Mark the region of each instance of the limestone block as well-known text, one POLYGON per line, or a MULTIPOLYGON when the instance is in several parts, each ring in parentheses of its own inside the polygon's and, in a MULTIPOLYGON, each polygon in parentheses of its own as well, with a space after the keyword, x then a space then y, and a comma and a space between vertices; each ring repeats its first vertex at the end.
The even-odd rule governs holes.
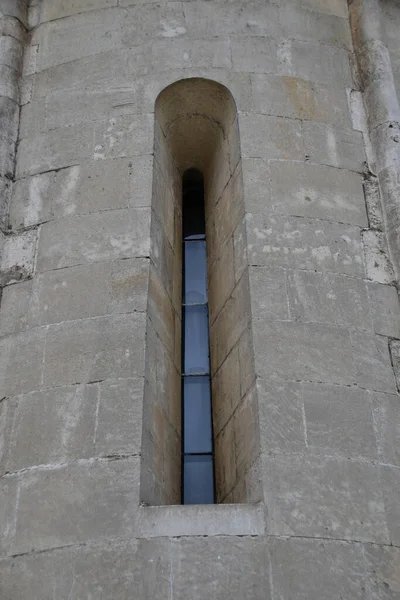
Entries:
POLYGON ((243 274, 248 267, 247 239, 246 230, 246 222, 244 217, 241 222, 239 222, 234 232, 233 237, 234 265, 235 282, 238 283, 243 274))
POLYGON ((400 340, 390 340, 389 345, 390 351, 391 361, 393 365, 394 374, 398 391, 400 391, 400 340))
MULTIPOLYGON (((242 400, 234 414, 234 426, 235 432, 234 436, 236 461, 237 477, 238 480, 244 479, 246 473, 255 462, 260 453, 260 435, 258 399, 256 386, 254 384, 242 400)), ((248 499, 242 498, 242 502, 248 499)))
POLYGON ((0 136, 0 176, 10 178, 8 179, 13 179, 14 175, 15 161, 15 152, 16 144, 10 137, 6 136, 0 136))
POLYGON ((32 283, 31 280, 8 286, 2 290, 2 294, 0 308, 0 336, 5 336, 23 331, 28 327, 28 311, 31 294, 32 283))
POLYGON ((375 333, 389 337, 400 338, 400 307, 398 294, 395 286, 383 285, 368 281, 367 286, 370 302, 373 323, 375 333))
POLYGON ((12 141, 16 143, 18 136, 19 108, 18 104, 13 100, 5 95, 4 97, 0 97, 0 124, 1 138, 8 138, 12 141))
POLYGON ((381 467, 381 481, 383 500, 384 498, 385 509, 390 541, 394 546, 398 546, 400 541, 400 509, 398 500, 400 491, 400 483, 399 468, 385 465, 381 467))
POLYGON ((239 358, 238 347, 235 346, 216 373, 212 379, 212 395, 213 401, 212 405, 213 411, 213 426, 214 436, 217 436, 232 415, 239 404, 241 399, 239 358))
POLYGON ((53 212, 52 206, 53 200, 54 178, 54 173, 50 172, 18 180, 14 183, 12 191, 12 199, 10 205, 10 211, 9 218, 12 229, 26 228, 51 219, 53 212))
POLYGON ((231 41, 232 61, 233 67, 236 71, 242 72, 259 73, 268 73, 273 74, 277 72, 279 64, 277 53, 277 43, 273 38, 255 37, 248 37, 243 36, 242 38, 233 38, 231 41))
POLYGON ((0 5, 0 17, 14 17, 20 21, 23 25, 27 26, 27 2, 24 0, 1 0, 0 5))
POLYGON ((108 158, 126 157, 149 154, 153 151, 153 124, 154 118, 152 114, 148 115, 124 115, 120 117, 111 118, 106 121, 96 122, 94 134, 94 159, 97 160, 108 158))
POLYGON ((20 501, 18 509, 16 532, 12 553, 26 552, 34 548, 38 550, 93 540, 110 539, 127 536, 133 532, 139 497, 139 460, 134 458, 114 461, 88 461, 25 473, 20 481, 20 501))
MULTIPOLYGON (((19 40, 15 39, 14 37, 2 35, 0 38, 0 63, 7 66, 16 71, 20 73, 23 52, 23 48, 19 40)), ((1 6, 0 9, 1 12, 1 6)))
POLYGON ((227 494, 231 491, 237 479, 237 472, 235 444, 235 433, 234 420, 232 417, 220 432, 214 439, 215 465, 215 473, 216 499, 218 503, 227 502, 226 498, 227 494))
POLYGON ((17 282, 30 277, 33 273, 36 253, 37 239, 37 230, 29 230, 22 233, 8 236, 4 240, 0 265, 0 285, 5 285, 17 282))
POLYGON ((40 96, 39 98, 31 99, 27 102, 23 103, 20 114, 20 138, 33 137, 46 132, 46 104, 40 96))
POLYGON ((308 10, 309 7, 295 6, 291 3, 280 6, 279 14, 281 23, 283 23, 283 36, 290 39, 297 39, 318 42, 324 44, 347 48, 351 49, 351 34, 348 19, 322 13, 316 11, 308 10))
POLYGON ((369 332, 359 330, 355 330, 351 332, 353 352, 357 375, 357 381, 360 386, 375 391, 380 391, 392 393, 396 393, 396 388, 387 339, 369 332))
POLYGON ((365 230, 361 233, 364 253, 366 269, 366 274, 367 278, 375 282, 383 284, 391 284, 395 281, 395 277, 389 255, 387 244, 386 236, 381 232, 373 230, 365 230))
POLYGON ((283 77, 257 74, 253 74, 251 77, 255 111, 271 115, 325 122, 340 126, 349 126, 350 124, 345 90, 329 84, 318 83, 294 77, 283 77))
POLYGON ((8 471, 13 472, 33 466, 40 465, 63 463, 73 460, 92 457, 93 451, 97 397, 97 385, 82 386, 59 387, 42 392, 32 392, 15 398, 16 404, 13 423, 8 423, 12 430, 6 467, 8 471))
POLYGON ((388 123, 386 122, 374 128, 370 133, 372 146, 376 149, 376 170, 378 174, 381 170, 393 167, 398 168, 400 161, 400 123, 392 122, 388 123))
POLYGON ((140 454, 141 444, 143 387, 144 382, 143 378, 133 378, 131 379, 108 380, 98 384, 99 390, 99 402, 95 443, 95 449, 96 455, 109 456, 115 455, 140 454))
POLYGON ((271 269, 263 267, 250 267, 249 273, 253 319, 274 319, 285 320, 289 319, 286 275, 284 269, 271 269))
POLYGON ((26 33, 25 28, 20 21, 14 18, 9 16, 1 17, 0 26, 0 35, 4 36, 8 36, 12 37, 21 42, 25 42, 26 33))
POLYGON ((355 369, 349 335, 347 331, 341 328, 310 323, 304 324, 285 321, 281 322, 272 322, 257 320, 254 325, 254 340, 256 367, 256 374, 264 378, 277 377, 283 379, 303 381, 311 381, 342 384, 354 384, 356 380, 355 369), (264 354, 267 347, 270 351, 264 354))
POLYGON ((44 366, 44 387, 50 387, 56 385, 67 385, 77 383, 87 383, 108 378, 129 377, 137 375, 142 376, 144 372, 144 352, 143 348, 145 323, 144 315, 140 313, 134 313, 129 315, 120 315, 75 321, 50 326, 47 335, 46 358, 44 366))
POLYGON ((270 168, 269 161, 264 159, 248 158, 243 158, 242 163, 245 207, 247 212, 261 214, 269 209, 271 203, 270 199, 271 195, 270 168))
POLYGON ((12 190, 12 185, 11 181, 7 178, 0 178, 0 229, 5 230, 9 223, 9 209, 12 190))
POLYGON ((303 391, 305 422, 308 451, 327 456, 342 456, 348 458, 362 458, 375 461, 378 457, 372 415, 371 405, 362 389, 319 384, 303 384, 303 391))
POLYGON ((337 86, 346 87, 353 87, 352 79, 347 50, 324 44, 317 44, 313 41, 287 40, 287 39, 282 40, 278 49, 279 65, 279 69, 278 74, 292 77, 296 77, 317 82, 332 84, 332 81, 336 82, 337 86))
POLYGON ((95 10, 117 6, 119 0, 44 0, 40 8, 40 21, 41 23, 70 16, 74 14, 78 14, 86 11, 95 10))
MULTIPOLYGON (((348 18, 348 9, 346 0, 301 0, 301 6, 309 10, 326 14, 331 14, 335 15, 339 17, 348 18)), ((297 4, 297 0, 294 0, 294 3, 297 4)))
POLYGON ((220 256, 208 267, 208 288, 209 318, 211 324, 214 321, 235 287, 234 258, 233 239, 229 239, 221 251, 220 256))
POLYGON ((43 172, 63 168, 80 163, 92 157, 94 152, 93 143, 94 127, 93 123, 87 123, 75 127, 55 129, 47 133, 32 137, 22 139, 18 147, 17 160, 17 168, 16 177, 18 178, 43 172))
POLYGON ((272 195, 271 205, 265 208, 265 213, 285 214, 289 216, 302 216, 367 227, 368 223, 361 176, 351 171, 338 171, 332 167, 322 166, 306 163, 272 161, 270 166, 272 195))
POLYGON ((0 489, 2 500, 0 507, 0 531, 1 535, 0 556, 8 554, 15 532, 16 504, 17 506, 17 492, 18 482, 16 478, 1 478, 0 483, 0 489))
POLYGON ((369 395, 372 401, 374 424, 380 458, 385 463, 400 466, 400 405, 398 395, 370 392, 369 395))
POLYGON ((149 279, 148 302, 147 312, 150 320, 156 332, 160 339, 172 356, 174 355, 175 337, 175 323, 178 318, 174 310, 171 299, 161 281, 159 275, 151 265, 149 279))
POLYGON ((40 328, 18 334, 18 335, 2 338, 0 341, 0 377, 2 394, 9 396, 40 389, 43 366, 44 349, 45 341, 45 333, 44 329, 40 328))
POLYGON ((138 311, 143 311, 146 309, 148 288, 149 270, 149 260, 146 258, 133 258, 120 261, 115 261, 111 266, 111 272, 109 284, 108 301, 108 311, 113 314, 122 313, 128 313, 138 311))
POLYGON ((312 162, 319 164, 331 166, 354 171, 362 172, 366 158, 364 148, 362 133, 352 130, 339 128, 315 122, 305 121, 303 131, 305 152, 312 162))
POLYGON ((307 458, 293 455, 264 458, 264 489, 269 517, 267 523, 269 533, 273 535, 290 535, 366 541, 380 543, 389 543, 384 504, 378 466, 362 462, 349 461, 346 459, 314 457, 307 458))
POLYGON ((107 211, 90 215, 69 217, 46 223, 42 227, 38 250, 38 256, 37 267, 39 272, 87 263, 126 258, 149 256, 149 227, 150 213, 149 209, 134 209, 107 211))
POLYGON ((264 37, 279 37, 281 28, 278 8, 274 4, 262 3, 253 0, 243 5, 237 2, 212 5, 204 1, 187 3, 184 10, 185 16, 185 21, 189 35, 197 39, 201 38, 240 35, 264 37))
POLYGON ((19 87, 19 74, 14 70, 5 65, 0 65, 0 97, 7 97, 18 103, 20 98, 19 87))
POLYGON ((310 269, 320 271, 327 271, 362 277, 364 272, 360 240, 360 230, 355 227, 340 224, 323 222, 323 221, 292 217, 253 215, 247 214, 247 228, 249 259, 251 265, 274 267, 286 267, 298 269, 310 269))
POLYGON ((370 306, 368 299, 366 284, 362 279, 352 278, 337 274, 329 273, 319 273, 311 271, 287 271, 287 279, 290 317, 297 321, 325 323, 347 327, 354 327, 371 331, 372 327, 370 306))
POLYGON ((280 380, 271 378, 267 379, 257 378, 257 385, 259 404, 261 443, 261 450, 266 453, 283 452, 305 452, 306 447, 302 385, 300 383, 280 380))
POLYGON ((304 160, 304 153, 300 125, 299 121, 284 118, 262 115, 239 115, 240 124, 242 153, 245 158, 259 158, 304 160))
POLYGON ((398 566, 400 562, 400 550, 396 547, 392 547, 372 545, 365 545, 364 555, 366 566, 367 576, 371 593, 376 600, 395 600, 400 592, 400 585, 398 571, 398 566))
POLYGON ((281 600, 288 600, 294 597, 298 600, 316 600, 320 598, 327 600, 335 600, 339 596, 356 600, 363 600, 367 597, 365 592, 366 584, 364 572, 363 553, 361 545, 326 540, 288 539, 277 539, 271 540, 271 551, 272 574, 274 585, 274 591, 281 600))

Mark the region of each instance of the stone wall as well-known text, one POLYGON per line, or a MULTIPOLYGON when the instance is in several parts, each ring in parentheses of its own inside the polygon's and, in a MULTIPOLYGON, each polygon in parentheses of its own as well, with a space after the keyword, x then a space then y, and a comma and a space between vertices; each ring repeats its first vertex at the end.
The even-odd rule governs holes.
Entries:
MULTIPOLYGON (((365 27, 378 12, 373 0, 353 0, 351 28, 346 0, 136 2, 129 0, 33 0, 28 8, 24 1, 0 0, 2 42, 1 91, 8 148, 16 141, 14 120, 21 104, 15 165, 1 172, 3 187, 12 190, 10 203, 2 193, 2 294, 0 310, 0 598, 155 598, 176 600, 233 599, 394 599, 399 595, 400 531, 400 406, 394 369, 399 370, 400 313, 397 292, 397 259, 382 170, 373 168, 377 141, 370 134, 368 84, 361 60, 371 38, 365 27), (263 488, 264 502, 193 507, 140 505, 140 484, 145 382, 157 357, 145 356, 151 261, 156 233, 150 220, 155 188, 154 150, 156 98, 169 84, 190 77, 214 80, 230 90, 237 107, 242 164, 245 229, 236 240, 249 271, 252 351, 244 354, 254 364, 257 392, 251 426, 259 419, 260 452, 251 477, 263 488), (23 73, 15 58, 24 43, 23 73)), ((240 451, 247 452, 254 440, 245 429, 240 451)))

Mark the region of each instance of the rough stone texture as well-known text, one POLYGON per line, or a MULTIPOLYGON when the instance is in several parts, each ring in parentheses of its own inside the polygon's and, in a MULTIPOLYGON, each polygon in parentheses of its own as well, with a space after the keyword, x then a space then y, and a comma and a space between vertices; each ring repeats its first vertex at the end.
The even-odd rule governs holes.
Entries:
POLYGON ((2 288, 0 315, 0 597, 9 600, 99 598, 257 600, 393 600, 399 597, 400 312, 397 292, 399 244, 399 110, 395 90, 400 91, 399 6, 396 0, 349 0, 221 1, 55 0, 0 0, 0 243, 2 288), (181 422, 181 175, 191 165, 203 170, 206 186, 210 310, 216 456, 217 506, 180 506, 181 422))

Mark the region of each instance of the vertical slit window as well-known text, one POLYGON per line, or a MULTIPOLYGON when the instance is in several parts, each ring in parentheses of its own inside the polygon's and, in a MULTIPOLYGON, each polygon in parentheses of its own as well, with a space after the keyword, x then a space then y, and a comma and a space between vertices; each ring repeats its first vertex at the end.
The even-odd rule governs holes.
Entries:
POLYGON ((214 465, 213 431, 212 426, 212 404, 210 378, 210 355, 208 310, 205 217, 203 177, 199 171, 192 169, 185 172, 183 179, 183 196, 182 211, 183 222, 182 315, 183 319, 182 350, 182 498, 183 504, 206 504, 215 502, 214 465))

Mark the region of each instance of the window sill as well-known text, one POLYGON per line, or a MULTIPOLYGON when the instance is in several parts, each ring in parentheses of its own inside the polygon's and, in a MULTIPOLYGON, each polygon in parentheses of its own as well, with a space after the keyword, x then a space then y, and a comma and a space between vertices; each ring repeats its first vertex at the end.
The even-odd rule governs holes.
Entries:
POLYGON ((227 536, 260 535, 265 534, 265 522, 264 505, 258 504, 217 504, 213 505, 194 505, 146 506, 140 506, 137 523, 137 534, 139 538, 192 536, 206 536, 223 535, 227 536))

